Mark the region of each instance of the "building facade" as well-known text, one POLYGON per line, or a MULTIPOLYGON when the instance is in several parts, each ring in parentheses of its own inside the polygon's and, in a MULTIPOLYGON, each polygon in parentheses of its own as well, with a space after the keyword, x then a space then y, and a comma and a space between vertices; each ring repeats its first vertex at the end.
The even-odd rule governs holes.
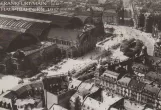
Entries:
POLYGON ((50 31, 48 36, 49 40, 57 44, 60 49, 65 52, 66 55, 64 56, 71 57, 80 56, 84 54, 93 49, 96 45, 97 39, 97 34, 98 36, 95 26, 91 25, 86 25, 83 30, 72 30, 68 29, 66 30, 58 28, 54 28, 50 31))

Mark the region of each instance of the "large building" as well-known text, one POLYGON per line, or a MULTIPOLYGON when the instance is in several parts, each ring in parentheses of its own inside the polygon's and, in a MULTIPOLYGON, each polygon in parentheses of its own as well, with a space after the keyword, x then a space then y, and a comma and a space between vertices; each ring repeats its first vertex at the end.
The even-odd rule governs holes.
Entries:
POLYGON ((72 16, 71 13, 57 12, 43 12, 45 11, 40 12, 36 12, 22 11, 13 11, 11 12, 7 11, 3 12, 4 11, 0 12, 0 14, 5 15, 20 17, 32 19, 42 20, 47 21, 51 21, 52 26, 54 27, 69 28, 79 28, 83 26, 83 24, 82 20, 77 17, 74 17, 72 13, 72 16))
POLYGON ((56 44, 54 44, 51 42, 40 42, 44 44, 37 44, 25 47, 26 48, 22 48, 10 53, 11 54, 6 55, 2 61, 1 62, 1 72, 5 74, 15 74, 19 76, 19 77, 23 77, 27 75, 29 77, 33 76, 34 75, 38 72, 42 70, 43 69, 44 69, 49 65, 44 65, 46 62, 57 63, 61 56, 61 52, 58 48, 56 44), (52 58, 52 62, 51 60, 52 58))
POLYGON ((116 10, 112 9, 106 9, 108 10, 104 10, 102 17, 104 23, 111 24, 118 24, 118 20, 117 16, 118 18, 116 10))
MULTIPOLYGON (((42 107, 44 106, 43 102, 44 104, 44 98, 43 83, 41 81, 37 81, 35 82, 27 83, 23 83, 19 85, 4 93, 0 96, 0 109, 11 110, 19 110, 19 106, 16 105, 20 105, 15 103, 19 100, 32 99, 32 100, 37 102, 36 106, 38 107, 42 107)), ((22 108, 26 107, 25 106, 24 103, 21 107, 22 108)))
POLYGON ((1 38, 0 44, 1 48, 0 50, 3 52, 9 52, 14 51, 18 49, 26 47, 41 41, 42 40, 46 40, 47 38, 48 31, 50 27, 50 22, 48 21, 39 20, 31 19, 28 20, 19 18, 4 16, 6 17, 0 17, 0 29, 1 33, 0 40, 1 38))
POLYGON ((36 37, 41 40, 45 40, 47 36, 46 33, 47 35, 49 28, 50 30, 50 21, 39 20, 31 19, 33 20, 27 19, 19 18, 11 16, 6 16, 4 17, 0 17, 0 28, 2 29, 11 30, 16 32, 20 32, 25 34, 29 34, 35 37, 36 37))
POLYGON ((96 27, 92 25, 87 25, 83 28, 85 29, 78 30, 64 29, 59 28, 55 28, 51 29, 48 36, 49 40, 57 44, 59 48, 63 51, 65 51, 65 56, 70 57, 80 56, 86 53, 94 48, 95 48, 97 40, 97 37, 99 33, 98 32, 96 27))
POLYGON ((69 101, 72 95, 76 92, 74 88, 70 89, 69 88, 69 81, 67 76, 63 75, 54 75, 56 76, 51 76, 47 77, 44 79, 43 80, 44 88, 45 104, 47 109, 51 109, 52 106, 56 104, 57 105, 59 105, 65 108, 69 109, 69 101))
POLYGON ((1 52, 8 52, 15 51, 17 49, 21 48, 37 43, 38 41, 37 37, 34 36, 30 34, 27 34, 19 32, 11 31, 13 30, 0 29, 0 33, 1 33, 0 37, 1 41, 0 39, 1 52))
POLYGON ((132 74, 127 74, 122 77, 121 77, 120 73, 113 72, 119 69, 113 69, 113 71, 105 70, 107 71, 98 71, 96 75, 95 76, 95 85, 105 90, 114 95, 116 94, 123 97, 127 98, 131 103, 135 103, 137 105, 136 103, 143 104, 141 105, 146 104, 145 108, 148 107, 153 108, 151 109, 157 108, 157 110, 160 106, 160 94, 159 94, 161 90, 160 87, 161 82, 160 81, 160 76, 161 78, 160 71, 160 58, 146 55, 144 56, 139 57, 135 59, 134 58, 134 63, 132 63, 131 68, 132 71, 128 71, 132 74))

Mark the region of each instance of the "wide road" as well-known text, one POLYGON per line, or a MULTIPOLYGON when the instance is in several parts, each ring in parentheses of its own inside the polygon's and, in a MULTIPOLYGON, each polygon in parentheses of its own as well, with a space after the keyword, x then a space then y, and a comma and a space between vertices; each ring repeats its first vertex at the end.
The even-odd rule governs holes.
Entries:
POLYGON ((151 33, 146 33, 131 27, 123 26, 105 25, 108 27, 113 27, 115 29, 114 34, 118 35, 118 38, 114 39, 115 40, 117 41, 109 42, 107 41, 105 44, 106 47, 110 45, 113 45, 115 43, 120 43, 123 41, 121 40, 128 39, 132 38, 139 39, 146 45, 148 50, 147 50, 149 55, 153 55, 153 52, 155 40, 153 39, 151 33), (119 37, 119 36, 123 35, 123 37, 119 37))
MULTIPOLYGON (((151 34, 150 33, 146 33, 135 29, 130 27, 120 26, 119 28, 121 29, 116 28, 120 31, 122 31, 124 36, 129 37, 127 36, 135 38, 142 40, 147 47, 148 49, 148 53, 149 55, 153 55, 154 46, 155 40, 153 39, 151 34)), ((124 7, 126 8, 130 8, 132 12, 132 17, 134 21, 134 25, 136 25, 133 27, 136 27, 137 23, 136 13, 134 11, 132 6, 133 0, 123 0, 124 7)))

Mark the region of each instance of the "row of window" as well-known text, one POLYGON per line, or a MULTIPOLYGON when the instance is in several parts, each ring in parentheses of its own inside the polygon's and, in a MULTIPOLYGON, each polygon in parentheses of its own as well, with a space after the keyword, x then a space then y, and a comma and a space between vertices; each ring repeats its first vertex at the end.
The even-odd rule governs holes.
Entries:
POLYGON ((114 83, 118 80, 115 78, 104 75, 105 76, 101 78, 103 82, 103 79, 105 81, 109 81, 114 83))
MULTIPOLYGON (((130 92, 126 89, 122 90, 124 89, 122 87, 118 87, 116 92, 121 95, 126 95, 132 98, 134 98, 134 99, 142 102, 145 103, 147 102, 147 96, 144 97, 144 96, 141 97, 140 95, 139 99, 133 97, 138 95, 136 94, 138 93, 134 94, 130 92)), ((101 83, 98 83, 97 81, 97 85, 100 85, 105 87, 109 89, 111 89, 109 88, 115 89, 116 85, 114 84, 108 83, 110 82, 101 81, 101 83)), ((153 101, 155 99, 151 98, 149 98, 153 101)))
POLYGON ((131 68, 135 71, 141 70, 140 71, 144 72, 148 72, 149 70, 146 68, 137 67, 133 67, 131 68))
POLYGON ((56 39, 52 39, 51 41, 58 44, 66 45, 71 46, 71 42, 69 41, 60 40, 56 39))

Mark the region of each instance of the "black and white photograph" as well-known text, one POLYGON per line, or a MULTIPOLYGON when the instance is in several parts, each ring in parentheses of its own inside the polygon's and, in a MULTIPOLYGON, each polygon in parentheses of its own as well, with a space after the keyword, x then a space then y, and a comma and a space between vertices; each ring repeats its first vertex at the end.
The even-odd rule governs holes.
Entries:
POLYGON ((0 0, 0 110, 161 110, 161 0, 0 0))

